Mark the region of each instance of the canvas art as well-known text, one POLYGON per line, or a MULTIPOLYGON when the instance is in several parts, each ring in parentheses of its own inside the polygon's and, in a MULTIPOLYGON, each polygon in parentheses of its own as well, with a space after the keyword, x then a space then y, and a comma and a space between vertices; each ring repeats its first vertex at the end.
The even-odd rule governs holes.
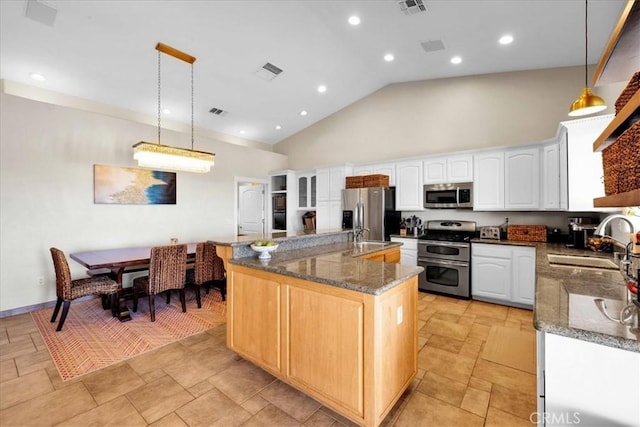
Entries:
POLYGON ((94 169, 94 203, 99 204, 176 204, 176 172, 157 171, 147 169, 100 165, 95 164, 94 169))

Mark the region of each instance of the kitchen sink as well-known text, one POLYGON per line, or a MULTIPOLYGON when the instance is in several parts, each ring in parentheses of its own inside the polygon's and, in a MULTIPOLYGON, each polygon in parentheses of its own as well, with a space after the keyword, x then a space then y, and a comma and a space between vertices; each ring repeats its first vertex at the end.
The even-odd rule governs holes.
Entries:
POLYGON ((618 270, 618 265, 610 259, 585 256, 561 255, 549 254, 548 257, 549 263, 553 266, 571 266, 596 268, 618 270))

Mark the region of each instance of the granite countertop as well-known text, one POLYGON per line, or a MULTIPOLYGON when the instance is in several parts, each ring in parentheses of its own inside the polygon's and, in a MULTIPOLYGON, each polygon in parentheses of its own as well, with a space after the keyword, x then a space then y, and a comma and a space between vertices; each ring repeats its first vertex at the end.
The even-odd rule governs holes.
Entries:
POLYGON ((544 243, 481 239, 473 239, 471 243, 481 243, 526 246, 536 247, 536 293, 534 309, 534 325, 537 330, 640 353, 640 331, 636 322, 633 326, 625 326, 606 318, 596 306, 594 301, 597 297, 605 300, 608 314, 617 319, 622 308, 629 304, 625 280, 619 271, 554 265, 550 264, 547 255, 552 254, 583 256, 613 259, 613 254, 569 248, 559 243, 544 243))
POLYGON ((211 242, 217 245, 224 246, 237 246, 246 245, 258 240, 268 240, 278 242, 291 239, 318 238, 316 237, 326 236, 346 234, 351 233, 351 230, 333 229, 326 229, 328 230, 312 231, 275 231, 270 233, 260 234, 251 234, 235 236, 224 236, 208 239, 211 242))
POLYGON ((395 247, 400 247, 402 243, 388 242, 381 244, 364 244, 356 246, 352 243, 345 242, 335 244, 318 246, 286 251, 274 251, 270 260, 259 260, 256 256, 232 259, 228 261, 233 264, 316 282, 374 295, 379 295, 415 276, 422 272, 424 268, 359 259, 360 256, 395 247))

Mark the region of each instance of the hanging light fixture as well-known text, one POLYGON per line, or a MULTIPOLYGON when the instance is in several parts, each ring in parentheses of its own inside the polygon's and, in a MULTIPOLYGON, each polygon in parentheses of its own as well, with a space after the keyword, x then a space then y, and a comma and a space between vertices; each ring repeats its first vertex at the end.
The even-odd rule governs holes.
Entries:
POLYGON ((585 81, 585 85, 580 95, 573 103, 570 108, 568 115, 571 116, 581 116, 595 113, 606 109, 605 101, 600 97, 592 93, 588 86, 587 80, 588 46, 588 0, 585 0, 585 81))
POLYGON ((207 152, 194 150, 194 91, 193 64, 197 58, 162 43, 157 43, 156 48, 158 55, 158 139, 158 143, 140 142, 134 145, 134 159, 138 161, 138 166, 201 173, 209 172, 214 163, 215 154, 207 152), (161 52, 191 64, 191 149, 161 145, 161 57, 161 52))

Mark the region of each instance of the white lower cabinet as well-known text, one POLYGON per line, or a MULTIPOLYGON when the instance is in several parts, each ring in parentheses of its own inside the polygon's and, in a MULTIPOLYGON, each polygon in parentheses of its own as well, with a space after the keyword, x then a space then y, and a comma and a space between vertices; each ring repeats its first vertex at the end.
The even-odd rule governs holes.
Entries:
POLYGON ((471 288, 472 298, 485 301, 526 308, 533 308, 535 289, 535 248, 531 247, 493 244, 472 243, 472 277, 471 288))
POLYGON ((537 422, 539 426, 640 426, 640 386, 640 353, 615 348, 576 339, 543 332, 537 332, 538 360, 538 410, 531 422, 537 422))
POLYGON ((402 265, 417 266, 417 239, 411 238, 405 238, 391 237, 391 242, 398 242, 403 244, 400 249, 401 255, 401 260, 400 262, 402 265))

